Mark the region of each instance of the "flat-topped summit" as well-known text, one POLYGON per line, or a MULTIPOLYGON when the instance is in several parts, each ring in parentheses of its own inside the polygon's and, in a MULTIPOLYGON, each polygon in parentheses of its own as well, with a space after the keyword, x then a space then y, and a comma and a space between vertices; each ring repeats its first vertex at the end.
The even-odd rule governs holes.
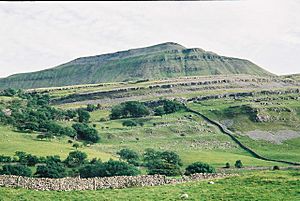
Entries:
POLYGON ((19 74, 13 75, 6 78, 0 79, 0 88, 6 88, 10 87, 19 88, 28 88, 49 87, 70 85, 83 84, 88 84, 104 82, 110 82, 125 81, 147 79, 161 79, 173 77, 200 75, 239 74, 246 74, 264 76, 273 75, 251 62, 247 60, 221 56, 215 53, 198 48, 187 48, 177 43, 171 42, 163 43, 147 47, 133 49, 111 53, 98 55, 94 56, 82 57, 56 67, 36 72, 19 74))

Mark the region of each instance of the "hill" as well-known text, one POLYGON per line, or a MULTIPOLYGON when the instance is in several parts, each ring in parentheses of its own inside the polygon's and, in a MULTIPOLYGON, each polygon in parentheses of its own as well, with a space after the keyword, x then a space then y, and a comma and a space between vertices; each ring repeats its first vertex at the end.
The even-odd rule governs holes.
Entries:
POLYGON ((113 53, 87 57, 82 57, 56 67, 36 72, 18 74, 0 79, 0 88, 29 88, 52 87, 83 84, 89 84, 105 82, 119 82, 137 80, 153 80, 183 76, 206 75, 247 74, 261 76, 271 76, 274 75, 261 68, 248 60, 222 56, 197 48, 187 48, 179 44, 171 42, 168 42, 148 47, 135 49, 113 53))

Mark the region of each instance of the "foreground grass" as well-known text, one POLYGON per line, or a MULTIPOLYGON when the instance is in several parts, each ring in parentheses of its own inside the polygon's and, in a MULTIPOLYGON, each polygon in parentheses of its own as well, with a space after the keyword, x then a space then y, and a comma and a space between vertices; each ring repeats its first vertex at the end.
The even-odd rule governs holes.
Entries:
POLYGON ((189 196, 189 200, 257 200, 270 200, 274 201, 278 200, 288 200, 290 201, 299 200, 300 196, 300 171, 268 171, 250 172, 244 173, 240 176, 223 179, 215 180, 215 184, 210 184, 206 181, 195 182, 191 182, 183 184, 149 187, 142 187, 123 189, 112 189, 92 191, 80 191, 62 192, 54 191, 48 192, 27 190, 25 189, 0 188, 0 200, 6 201, 11 200, 86 200, 144 200, 180 200, 180 195, 186 192, 189 196))

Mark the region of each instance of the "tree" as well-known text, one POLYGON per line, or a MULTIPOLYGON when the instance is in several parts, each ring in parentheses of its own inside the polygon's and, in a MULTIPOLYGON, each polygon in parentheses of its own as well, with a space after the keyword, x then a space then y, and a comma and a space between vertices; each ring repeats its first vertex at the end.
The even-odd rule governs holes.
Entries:
POLYGON ((141 172, 135 167, 125 162, 119 161, 109 160, 108 162, 92 164, 90 164, 84 167, 79 170, 81 178, 82 177, 102 177, 121 176, 134 176, 139 174, 141 172))
POLYGON ((225 168, 230 168, 230 163, 228 161, 225 165, 225 168))
POLYGON ((127 102, 122 103, 119 105, 117 105, 112 108, 110 118, 113 119, 125 118, 132 117, 141 117, 146 116, 150 114, 149 110, 144 104, 137 101, 129 101, 127 102))
POLYGON ((124 120, 122 124, 124 126, 130 127, 137 126, 137 123, 135 121, 131 120, 124 120))
POLYGON ((77 150, 80 146, 79 143, 75 143, 71 146, 73 147, 77 150))
POLYGON ((87 123, 89 121, 90 117, 90 115, 86 110, 82 109, 78 109, 78 121, 82 123, 87 123))
POLYGON ((196 162, 191 164, 186 168, 185 175, 189 175, 197 173, 214 173, 216 172, 214 167, 213 167, 206 163, 198 162, 196 162))
POLYGON ((36 175, 39 177, 54 178, 62 178, 68 175, 65 167, 61 161, 59 156, 47 156, 45 161, 46 165, 39 165, 35 174, 36 175))
POLYGON ((27 156, 27 165, 30 166, 34 166, 38 163, 40 162, 39 157, 29 154, 27 156))
POLYGON ((17 90, 12 88, 7 88, 9 89, 4 89, 2 93, 2 95, 7 96, 13 96, 17 94, 17 90))
POLYGON ((126 161, 130 164, 132 164, 136 166, 140 164, 139 163, 140 158, 137 152, 134 151, 129 149, 121 149, 117 154, 119 155, 121 159, 126 161))
POLYGON ((154 114, 154 115, 159 116, 161 116, 165 114, 165 111, 163 107, 161 106, 156 108, 155 107, 154 114))
POLYGON ((151 174, 161 174, 169 176, 175 176, 181 174, 180 168, 182 165, 180 157, 174 152, 166 151, 162 152, 156 151, 152 149, 146 149, 144 155, 144 164, 148 169, 148 173, 151 174))
POLYGON ((64 162, 67 166, 68 167, 72 168, 81 166, 82 165, 85 163, 87 158, 87 154, 83 152, 77 151, 72 151, 74 152, 70 152, 68 156, 64 162))
POLYGON ((242 161, 241 160, 237 160, 235 163, 235 167, 238 168, 242 168, 243 166, 242 161))
POLYGON ((12 158, 9 156, 0 155, 0 163, 8 163, 12 161, 12 158))
POLYGON ((28 162, 28 160, 26 152, 18 151, 16 152, 15 153, 15 154, 18 158, 18 162, 23 165, 26 165, 28 162))
POLYGON ((92 112, 96 110, 97 110, 97 106, 92 104, 87 104, 87 108, 85 109, 89 112, 92 112))
POLYGON ((173 100, 164 100, 163 103, 163 108, 165 112, 165 114, 168 114, 173 113, 179 111, 186 108, 185 107, 185 106, 177 101, 173 100))
POLYGON ((31 169, 24 165, 4 165, 2 168, 2 170, 0 170, 0 174, 2 175, 6 174, 4 175, 11 175, 24 176, 29 177, 33 174, 32 173, 31 169))
POLYGON ((97 129, 91 128, 86 124, 78 123, 75 124, 72 125, 72 126, 75 130, 79 139, 80 139, 95 143, 100 141, 100 137, 99 137, 97 129))

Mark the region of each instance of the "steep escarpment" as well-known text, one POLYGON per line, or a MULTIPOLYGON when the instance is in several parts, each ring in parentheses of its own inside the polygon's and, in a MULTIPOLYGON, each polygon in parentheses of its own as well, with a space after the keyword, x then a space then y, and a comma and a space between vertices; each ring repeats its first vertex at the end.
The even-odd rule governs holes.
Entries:
POLYGON ((88 57, 79 58, 56 67, 41 71, 36 72, 13 75, 6 78, 0 79, 0 88, 6 88, 10 87, 17 88, 31 88, 48 87, 72 85, 85 84, 90 84, 104 82, 117 82, 147 79, 160 79, 184 76, 199 75, 212 75, 245 74, 263 76, 271 76, 273 75, 248 60, 222 56, 197 48, 186 48, 176 43, 169 42, 148 47, 88 57))

